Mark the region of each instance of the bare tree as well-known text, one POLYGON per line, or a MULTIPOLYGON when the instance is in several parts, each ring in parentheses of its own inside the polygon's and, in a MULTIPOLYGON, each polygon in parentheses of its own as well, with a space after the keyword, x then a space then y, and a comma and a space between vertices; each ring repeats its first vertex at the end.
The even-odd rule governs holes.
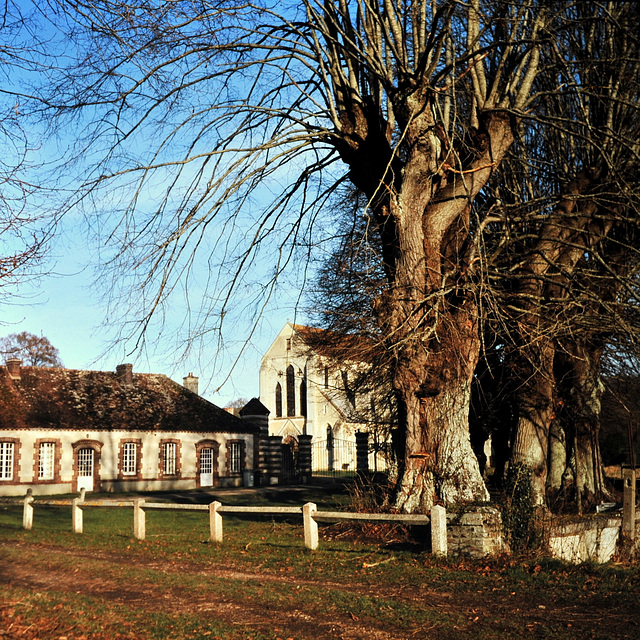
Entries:
MULTIPOLYGON (((528 112, 514 131, 515 142, 498 172, 474 202, 481 225, 471 231, 482 240, 476 255, 485 262, 487 272, 478 316, 483 322, 483 356, 474 374, 472 443, 481 457, 483 440, 492 433, 500 470, 508 463, 529 467, 537 503, 575 496, 578 505, 606 496, 599 450, 599 416, 601 395, 600 364, 606 345, 638 341, 638 191, 635 180, 638 158, 638 42, 633 25, 638 21, 637 6, 632 3, 607 3, 603 5, 555 6, 558 28, 552 46, 541 48, 541 62, 528 112)), ((357 284, 366 270, 351 262, 357 273, 344 275, 341 260, 326 266, 333 269, 333 280, 322 271, 321 296, 338 304, 339 313, 329 321, 350 330, 342 315, 352 316, 354 303, 366 308, 373 302, 357 284), (357 295, 348 291, 355 282, 357 295)), ((365 255, 368 248, 360 243, 353 252, 365 255)))
POLYGON ((510 236, 517 243, 506 251, 510 263, 502 277, 508 279, 510 300, 499 306, 501 320, 509 329, 511 345, 508 367, 518 381, 515 391, 518 420, 513 436, 511 462, 531 468, 535 499, 539 504, 572 486, 579 497, 602 498, 605 492, 598 441, 601 388, 600 364, 606 345, 612 341, 637 340, 637 277, 640 256, 637 241, 640 219, 640 196, 634 176, 638 171, 640 113, 638 109, 640 56, 635 28, 639 15, 635 3, 608 3, 565 8, 568 28, 559 32, 555 47, 545 50, 542 62, 546 71, 536 79, 536 88, 545 101, 535 110, 538 119, 523 129, 517 144, 518 156, 509 164, 508 183, 502 191, 512 223, 510 236), (561 77, 562 92, 555 90, 561 77))
POLYGON ((59 357, 59 352, 44 335, 39 336, 26 332, 21 332, 16 334, 12 334, 0 339, 0 352, 3 356, 5 360, 12 358, 17 358, 22 360, 24 364, 31 366, 52 367, 62 367, 63 365, 59 357))
POLYGON ((249 402, 245 397, 240 397, 228 402, 225 406, 226 409, 240 410, 249 402))
POLYGON ((22 12, 19 4, 6 0, 0 9, 0 139, 2 146, 0 157, 0 241, 2 248, 0 255, 0 300, 4 302, 18 295, 18 288, 30 277, 40 275, 44 257, 48 248, 48 243, 55 228, 55 216, 38 204, 35 198, 39 190, 34 180, 34 162, 32 156, 34 141, 27 136, 28 125, 14 81, 16 74, 33 71, 40 43, 30 30, 30 18, 22 12))
MULTIPOLYGON (((192 310, 194 330, 222 329, 251 264, 270 265, 258 307, 272 294, 277 278, 304 259, 331 226, 326 204, 329 194, 346 179, 365 197, 368 229, 378 237, 384 282, 372 311, 384 339, 404 442, 396 505, 407 512, 427 508, 436 502, 485 499, 489 496, 469 441, 469 412, 472 382, 482 344, 481 315, 487 291, 485 233, 491 226, 505 230, 504 210, 487 192, 514 142, 531 143, 521 124, 534 107, 544 114, 537 90, 563 101, 562 73, 548 74, 550 86, 535 84, 542 65, 555 65, 564 45, 556 34, 570 34, 575 21, 571 3, 425 0, 409 3, 335 0, 319 3, 309 0, 276 11, 267 5, 204 0, 153 5, 142 1, 60 0, 49 17, 60 29, 70 30, 77 64, 50 78, 40 100, 52 115, 78 124, 77 167, 86 170, 80 201, 114 217, 104 224, 116 245, 107 262, 129 318, 122 337, 140 338, 174 292, 195 277, 194 265, 203 261, 211 274, 201 308, 192 310)), ((543 250, 523 241, 519 299, 541 297, 537 282, 546 278, 543 250)), ((532 346, 540 328, 533 319, 540 309, 517 304, 513 322, 532 346)), ((527 440, 524 421, 515 437, 527 440)), ((561 193, 551 185, 550 203, 561 193)), ((574 242, 567 234, 563 247, 574 242)))

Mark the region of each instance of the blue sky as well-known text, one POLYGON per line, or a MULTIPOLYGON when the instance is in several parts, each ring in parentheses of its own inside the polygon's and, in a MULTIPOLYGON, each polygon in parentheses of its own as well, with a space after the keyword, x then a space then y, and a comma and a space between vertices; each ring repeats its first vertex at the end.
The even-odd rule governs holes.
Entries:
MULTIPOLYGON (((301 320, 295 309, 296 291, 288 302, 280 295, 262 319, 249 344, 243 344, 252 327, 252 317, 234 324, 228 332, 222 349, 215 341, 199 347, 194 354, 179 362, 172 350, 176 346, 166 339, 158 339, 152 331, 147 337, 150 343, 156 345, 155 352, 131 354, 122 346, 113 346, 112 341, 118 326, 105 324, 106 309, 101 299, 101 293, 93 284, 93 257, 96 248, 87 245, 78 222, 70 221, 61 225, 60 233, 53 243, 49 265, 52 274, 12 291, 16 295, 3 303, 0 309, 0 336, 26 331, 39 335, 44 334, 58 350, 66 368, 113 370, 118 363, 132 362, 136 371, 162 373, 181 383, 184 376, 191 372, 200 377, 201 394, 221 407, 240 397, 250 398, 259 395, 258 377, 261 357, 287 320, 301 320), (232 364, 237 358, 239 363, 232 369, 232 364)), ((177 311, 167 322, 169 332, 178 327, 183 318, 177 311)))
MULTIPOLYGON (((283 218, 269 230, 273 217, 265 228, 260 227, 266 208, 317 156, 296 151, 287 163, 266 164, 267 174, 247 197, 233 190, 220 213, 210 214, 203 242, 196 232, 192 241, 200 253, 188 284, 189 294, 187 301, 180 284, 144 337, 148 348, 135 350, 132 344, 113 344, 123 324, 102 299, 110 290, 108 277, 95 278, 98 259, 116 251, 112 246, 129 246, 128 229, 135 240, 138 228, 152 228, 154 233, 141 233, 139 254, 122 269, 124 287, 137 280, 129 266, 147 253, 147 262, 141 261, 139 279, 154 258, 153 249, 159 245, 163 226, 171 228, 171 215, 180 208, 181 199, 198 174, 200 159, 187 169, 181 162, 187 149, 194 157, 217 146, 220 140, 237 129, 224 118, 203 129, 195 118, 196 144, 174 123, 192 123, 193 107, 208 107, 217 86, 207 82, 192 88, 180 110, 174 102, 170 111, 157 114, 160 121, 132 125, 147 106, 145 90, 138 94, 141 103, 130 114, 125 109, 112 128, 132 127, 112 158, 109 151, 114 130, 104 127, 113 115, 107 105, 107 117, 97 107, 60 123, 55 140, 47 136, 38 120, 26 123, 20 115, 20 128, 28 132, 29 164, 44 173, 32 181, 52 190, 38 204, 71 194, 98 176, 119 175, 80 200, 83 210, 73 208, 61 221, 46 269, 50 274, 35 283, 21 286, 14 298, 0 300, 0 336, 23 331, 45 335, 59 351, 66 368, 113 370, 118 363, 131 362, 137 371, 163 373, 180 382, 190 371, 199 376, 202 395, 222 406, 240 397, 257 397, 260 359, 287 320, 305 323, 305 316, 297 309, 308 270, 280 248, 291 247, 303 254, 311 243, 316 252, 319 222, 314 223, 313 231, 290 233, 296 224, 296 207, 314 199, 306 193, 285 201, 283 218), (144 168, 146 162, 159 165, 140 183, 120 169, 130 168, 135 159, 144 168), (247 244, 258 248, 243 269, 244 276, 235 282, 232 273, 247 244), (99 239, 88 241, 87 220, 107 236, 115 229, 110 247, 99 239), (274 294, 269 295, 268 283, 273 274, 282 270, 290 274, 274 294), (214 329, 224 313, 223 341, 214 329), (182 358, 185 343, 195 334, 192 350, 182 358), (225 307, 225 293, 234 290, 233 302, 225 307), (91 137, 92 123, 103 133, 96 139, 91 137), (267 292, 268 304, 263 308, 259 297, 267 292), (158 132, 177 132, 164 139, 158 132), (105 165, 98 163, 105 153, 109 160, 105 165), (174 184, 177 166, 180 178, 174 184), (251 244, 255 233, 260 238, 251 244)), ((41 81, 38 65, 30 73, 23 64, 8 68, 7 78, 0 77, 0 89, 41 81)), ((249 143, 251 136, 231 139, 230 152, 208 169, 214 184, 241 155, 237 143, 249 143)), ((58 50, 71 56, 74 45, 61 37, 65 32, 45 22, 42 26, 47 37, 47 55, 58 50)), ((135 318, 134 306, 148 303, 141 294, 119 308, 135 318)), ((254 82, 242 75, 237 79, 239 93, 254 82)), ((209 179, 208 173, 191 195, 197 200, 209 179)), ((217 197, 228 188, 224 182, 211 191, 217 197)), ((178 263, 177 272, 188 262, 188 250, 178 263)), ((321 194, 326 185, 318 183, 316 187, 321 194)), ((265 91, 273 89, 265 78, 265 91)), ((14 113, 21 113, 18 99, 14 113)), ((243 174, 237 185, 245 185, 243 174)), ((11 93, 6 104, 12 108, 11 93)))

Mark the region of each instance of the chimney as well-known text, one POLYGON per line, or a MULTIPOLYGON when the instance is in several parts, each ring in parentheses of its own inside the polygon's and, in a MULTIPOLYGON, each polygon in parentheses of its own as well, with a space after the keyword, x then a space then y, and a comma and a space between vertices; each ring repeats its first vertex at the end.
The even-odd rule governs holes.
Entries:
POLYGON ((116 366, 116 375, 119 380, 123 386, 133 386, 133 364, 121 364, 116 366))
POLYGON ((6 364, 7 370, 11 378, 15 380, 21 380, 21 367, 23 360, 16 358, 10 358, 6 360, 6 364))
POLYGON ((187 376, 183 378, 183 386, 188 390, 197 395, 199 395, 199 378, 195 376, 190 372, 187 376))

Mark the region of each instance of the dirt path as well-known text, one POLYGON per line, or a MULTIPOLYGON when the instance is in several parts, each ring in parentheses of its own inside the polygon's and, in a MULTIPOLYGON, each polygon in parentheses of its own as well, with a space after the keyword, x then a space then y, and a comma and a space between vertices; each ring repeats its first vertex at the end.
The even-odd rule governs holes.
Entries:
MULTIPOLYGON (((49 549, 54 558, 66 557, 66 562, 41 563, 38 568, 15 552, 5 554, 0 567, 0 584, 37 591, 89 595, 100 601, 137 609, 175 614, 198 614, 200 618, 222 621, 225 625, 274 632, 281 629, 285 638, 298 638, 360 640, 413 640, 417 638, 451 638, 451 626, 444 636, 433 626, 414 626, 410 632, 399 628, 380 628, 378 621, 361 619, 350 613, 306 611, 296 605, 273 607, 260 601, 231 596, 224 597, 166 585, 161 576, 174 574, 204 576, 211 581, 232 580, 255 584, 265 589, 284 583, 302 589, 340 590, 354 595, 403 601, 464 622, 456 627, 460 638, 474 638, 474 630, 489 625, 492 619, 509 621, 509 628, 517 620, 522 629, 533 633, 533 637, 551 637, 535 631, 556 627, 573 628, 577 637, 594 637, 591 632, 603 623, 603 612, 587 600, 560 607, 537 606, 529 596, 500 592, 466 592, 453 594, 436 590, 432 586, 418 585, 384 590, 375 585, 353 583, 348 585, 325 579, 299 579, 287 575, 256 571, 251 573, 216 568, 203 571, 194 563, 167 563, 141 558, 135 565, 149 570, 155 578, 133 584, 108 576, 118 576, 118 567, 130 564, 130 558, 91 550, 71 550, 58 547, 49 549), (98 560, 109 569, 101 576, 81 570, 82 562, 98 560)), ((640 638, 639 613, 612 606, 606 610, 606 622, 611 638, 640 638)), ((7 611, 15 613, 16 603, 1 603, 0 610, 4 616, 5 632, 0 627, 0 640, 34 640, 41 637, 24 630, 19 634, 6 631, 8 624, 7 611)), ((77 637, 63 634, 45 636, 58 640, 71 640, 77 637)), ((22 543, 8 543, 8 547, 19 548, 22 543)))
MULTIPOLYGON (((13 557, 3 561, 0 571, 0 583, 37 591, 80 593, 106 601, 152 611, 176 614, 198 614, 224 622, 230 626, 241 626, 264 630, 281 628, 296 637, 307 638, 332 638, 382 640, 405 640, 416 637, 362 623, 354 616, 339 616, 329 617, 324 612, 321 618, 293 606, 275 609, 255 602, 241 601, 173 588, 166 588, 154 582, 140 583, 133 585, 98 575, 90 575, 77 569, 66 569, 59 566, 40 566, 36 569, 31 563, 13 557)), ((202 571, 194 570, 193 563, 169 564, 141 559, 139 565, 161 574, 174 573, 206 576, 210 580, 236 580, 258 583, 268 588, 269 584, 284 583, 301 588, 344 589, 345 585, 337 582, 299 579, 284 575, 261 573, 251 573, 219 569, 202 571)), ((55 555, 103 561, 117 565, 130 563, 130 559, 94 551, 86 552, 56 548, 55 555)), ((384 597, 422 599, 428 595, 432 606, 436 606, 435 600, 445 603, 450 599, 450 595, 430 593, 425 590, 418 596, 415 590, 405 594, 398 590, 394 593, 385 592, 384 597)), ((383 595, 374 587, 355 586, 348 589, 355 594, 374 597, 383 595)))

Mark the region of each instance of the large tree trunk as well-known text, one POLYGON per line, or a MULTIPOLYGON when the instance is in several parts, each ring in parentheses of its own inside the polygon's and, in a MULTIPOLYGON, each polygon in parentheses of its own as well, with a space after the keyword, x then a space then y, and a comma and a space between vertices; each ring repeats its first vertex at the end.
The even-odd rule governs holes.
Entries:
POLYGON ((394 375, 394 387, 405 418, 405 458, 396 493, 396 507, 407 512, 430 509, 437 501, 449 504, 490 498, 470 442, 469 423, 472 378, 478 359, 480 344, 476 302, 470 287, 471 240, 469 236, 471 202, 488 180, 513 140, 510 120, 503 113, 484 114, 476 139, 478 154, 474 168, 465 173, 443 169, 436 153, 442 143, 434 137, 434 124, 429 107, 409 128, 409 140, 416 139, 405 166, 401 193, 390 209, 394 217, 398 257, 392 270, 387 323, 390 348, 397 354, 394 375))
POLYGON ((551 340, 544 340, 534 348, 526 349, 530 359, 519 357, 518 376, 522 382, 517 394, 518 420, 514 440, 512 445, 511 464, 528 468, 531 473, 531 482, 534 505, 540 506, 545 504, 548 465, 550 427, 554 416, 554 386, 553 365, 555 350, 551 340))
POLYGON ((480 344, 475 322, 466 314, 458 310, 448 317, 448 336, 441 336, 441 346, 430 345, 433 350, 399 364, 394 378, 399 401, 406 409, 406 452, 403 471, 397 487, 396 507, 406 512, 425 511, 438 501, 447 504, 489 499, 477 459, 471 447, 469 432, 469 415, 472 377, 478 357, 480 344))
POLYGON ((551 506, 556 496, 562 495, 570 480, 567 474, 568 454, 567 435, 563 424, 556 414, 550 425, 549 436, 548 473, 547 477, 546 490, 547 496, 551 506))
POLYGON ((560 357, 563 376, 561 382, 563 405, 562 417, 567 435, 567 468, 564 475, 571 479, 576 493, 575 497, 579 510, 607 496, 599 443, 601 400, 604 388, 600 376, 600 364, 603 348, 584 339, 579 342, 568 341, 560 357))
POLYGON ((572 273, 594 237, 589 231, 596 228, 603 234, 606 230, 595 215, 596 207, 592 201, 580 201, 575 196, 582 196, 596 185, 600 175, 598 170, 590 168, 579 174, 568 186, 567 197, 560 201, 541 229, 537 240, 520 270, 514 298, 514 333, 518 340, 514 371, 520 381, 517 397, 519 418, 512 448, 511 463, 528 467, 531 472, 532 492, 536 506, 546 505, 546 487, 559 487, 564 481, 564 475, 558 469, 563 462, 562 441, 569 447, 569 438, 552 425, 556 415, 556 371, 557 340, 568 330, 559 301, 566 299, 567 275, 572 273))
POLYGON ((395 96, 394 110, 403 123, 407 152, 402 161, 390 151, 387 129, 379 123, 380 112, 364 104, 350 104, 350 110, 341 116, 343 140, 337 148, 350 167, 350 180, 367 195, 381 241, 388 291, 377 307, 388 350, 394 355, 393 379, 399 407, 399 428, 405 436, 405 458, 400 464, 396 506, 405 511, 427 510, 438 500, 447 504, 470 500, 484 500, 489 498, 469 438, 470 389, 479 351, 477 312, 473 288, 474 240, 470 234, 471 204, 500 163, 513 140, 512 119, 505 113, 494 109, 478 115, 478 127, 464 144, 468 159, 463 162, 439 135, 430 85, 423 83, 395 96))

